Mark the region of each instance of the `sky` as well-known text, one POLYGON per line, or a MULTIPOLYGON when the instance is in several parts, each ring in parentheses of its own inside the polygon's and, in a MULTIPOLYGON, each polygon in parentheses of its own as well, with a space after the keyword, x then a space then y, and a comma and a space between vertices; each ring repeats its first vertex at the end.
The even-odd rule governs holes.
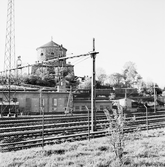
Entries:
MULTIPOLYGON (((85 54, 93 50, 93 38, 95 38, 95 50, 99 52, 96 58, 96 69, 100 68, 104 69, 107 75, 117 72, 121 73, 124 65, 126 62, 131 61, 136 65, 138 73, 142 76, 145 81, 149 81, 156 82, 161 87, 165 86, 164 66, 165 62, 165 0, 15 0, 15 45, 16 57, 21 56, 23 64, 34 63, 37 58, 36 48, 37 48, 51 41, 51 37, 58 44, 62 44, 67 50, 67 56, 85 54)), ((2 70, 4 65, 5 37, 6 33, 7 7, 8 0, 0 0, 0 55, 1 59, 0 64, 0 70, 2 70)), ((75 67, 75 74, 79 76, 92 75, 92 60, 89 56, 81 58, 69 60, 75 67)))

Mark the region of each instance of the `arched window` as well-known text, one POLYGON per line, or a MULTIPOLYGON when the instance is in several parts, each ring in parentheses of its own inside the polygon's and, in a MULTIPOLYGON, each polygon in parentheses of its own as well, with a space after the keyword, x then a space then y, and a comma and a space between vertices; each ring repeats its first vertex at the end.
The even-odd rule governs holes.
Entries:
POLYGON ((43 53, 41 53, 41 56, 43 56, 43 53))

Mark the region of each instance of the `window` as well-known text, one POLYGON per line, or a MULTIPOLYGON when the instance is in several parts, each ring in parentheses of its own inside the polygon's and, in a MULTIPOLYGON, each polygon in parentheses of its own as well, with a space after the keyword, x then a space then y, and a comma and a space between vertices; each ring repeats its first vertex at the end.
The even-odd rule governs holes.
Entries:
POLYGON ((52 111, 57 111, 57 109, 58 108, 54 107, 53 106, 52 111))
POLYGON ((106 105, 106 109, 110 110, 110 106, 108 105, 106 105))
POLYGON ((81 108, 83 111, 87 109, 86 108, 85 106, 81 106, 81 108))
POLYGON ((51 55, 54 55, 53 51, 52 53, 51 51, 51 55))
POLYGON ((41 56, 43 56, 43 53, 41 53, 41 56))
POLYGON ((75 106, 75 111, 79 111, 80 109, 80 107, 79 106, 75 106))
POLYGON ((44 107, 44 99, 41 99, 41 106, 44 107))
POLYGON ((104 108, 104 106, 102 105, 100 105, 100 110, 103 110, 104 108))
POLYGON ((53 100, 53 106, 57 106, 57 99, 55 97, 53 100))
POLYGON ((91 105, 90 105, 88 106, 87 106, 90 111, 91 109, 91 105))

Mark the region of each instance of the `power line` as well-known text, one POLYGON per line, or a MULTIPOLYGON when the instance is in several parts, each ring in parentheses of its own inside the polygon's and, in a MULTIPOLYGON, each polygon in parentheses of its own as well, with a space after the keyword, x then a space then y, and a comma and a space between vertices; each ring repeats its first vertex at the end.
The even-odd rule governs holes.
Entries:
POLYGON ((84 58, 82 57, 72 62, 72 64, 76 63, 84 58))
POLYGON ((82 60, 81 60, 75 64, 73 64, 74 66, 90 58, 88 57, 86 58, 82 60))

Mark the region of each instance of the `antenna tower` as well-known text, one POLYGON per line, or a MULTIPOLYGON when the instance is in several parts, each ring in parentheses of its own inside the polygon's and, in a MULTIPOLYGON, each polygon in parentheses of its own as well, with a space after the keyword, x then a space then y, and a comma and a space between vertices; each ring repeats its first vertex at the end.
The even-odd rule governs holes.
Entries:
POLYGON ((7 16, 6 29, 6 34, 5 47, 4 64, 5 77, 10 77, 11 70, 9 69, 14 68, 15 68, 15 22, 14 5, 14 0, 8 0, 7 16))
POLYGON ((3 76, 3 84, 4 82, 3 89, 3 95, 2 100, 3 108, 1 111, 2 114, 4 110, 5 111, 8 110, 10 114, 11 108, 11 97, 13 98, 13 95, 11 96, 11 82, 12 84, 14 77, 13 79, 14 72, 12 75, 12 71, 11 69, 16 67, 15 62, 15 23, 14 0, 8 0, 7 13, 6 31, 5 44, 4 64, 4 72, 2 78, 3 76), (6 102, 7 102, 5 105, 3 104, 6 102))

